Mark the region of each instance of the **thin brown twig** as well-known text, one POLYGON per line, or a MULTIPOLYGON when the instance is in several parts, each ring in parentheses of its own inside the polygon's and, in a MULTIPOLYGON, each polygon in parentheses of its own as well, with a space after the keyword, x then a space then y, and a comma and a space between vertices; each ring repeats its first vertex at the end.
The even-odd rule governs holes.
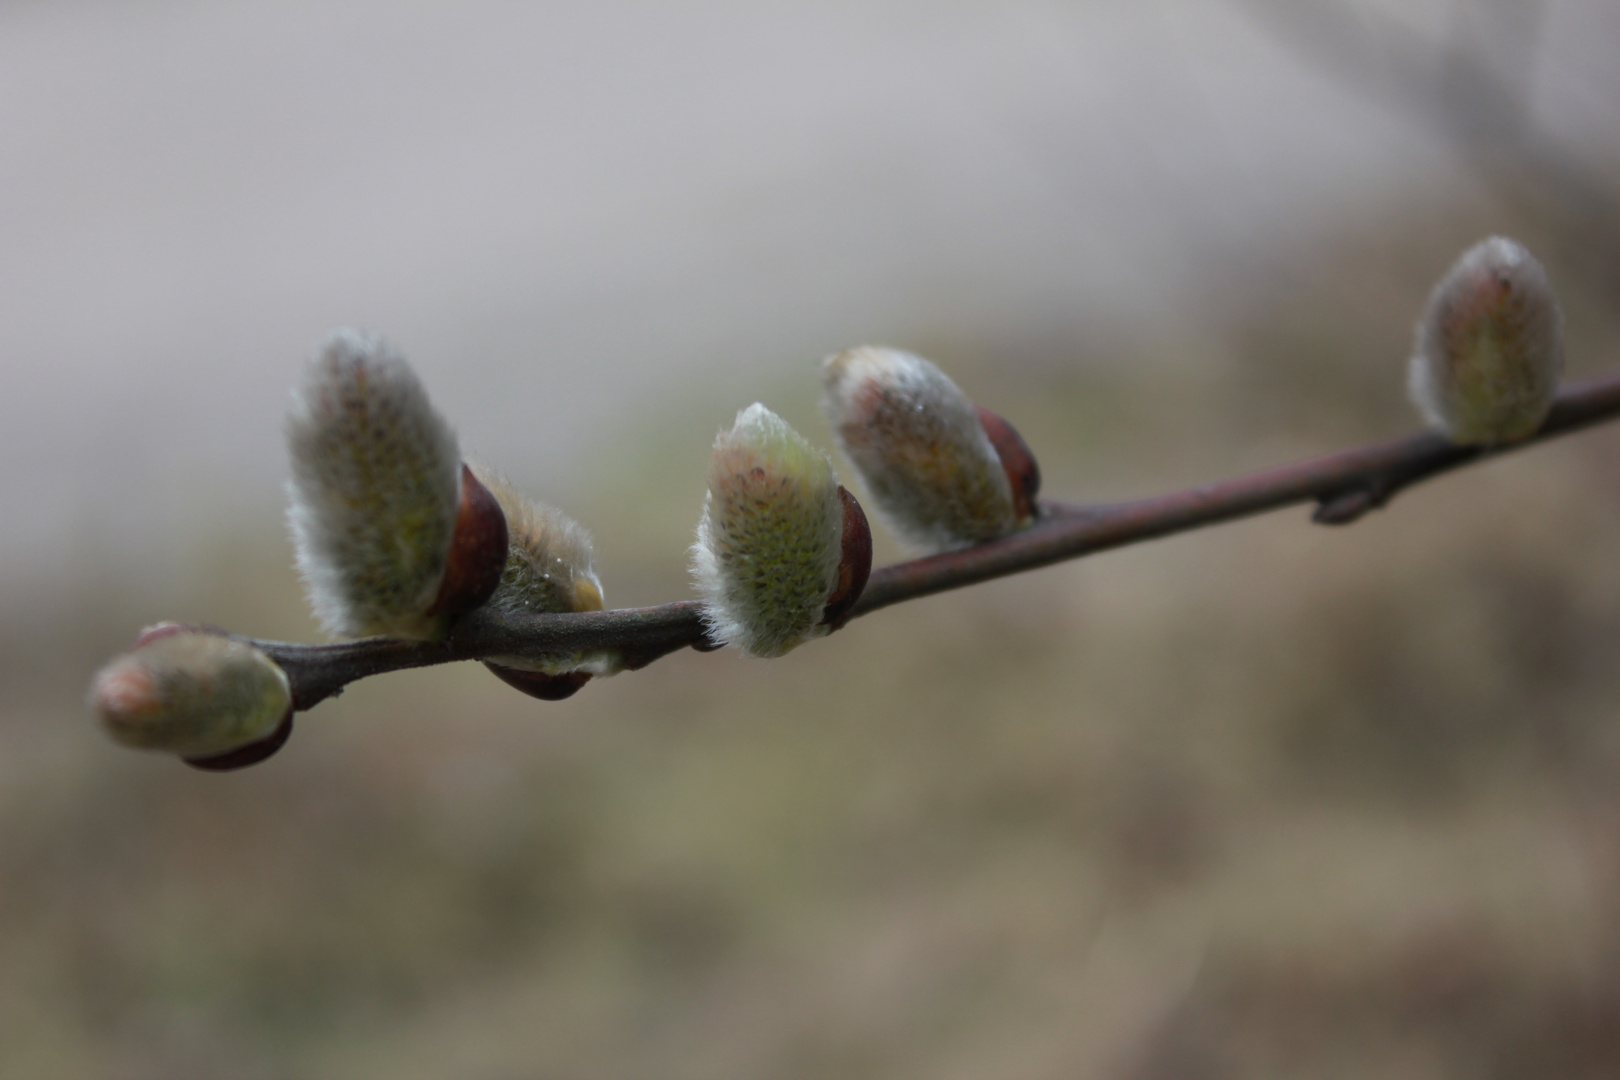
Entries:
MULTIPOLYGON (((1520 449, 1581 428, 1620 417, 1620 372, 1565 387, 1540 431, 1525 442, 1498 448, 1460 447, 1429 431, 1151 498, 1109 505, 1077 506, 1043 501, 1039 518, 1031 527, 997 541, 875 569, 850 619, 891 605, 1127 545, 1313 500, 1318 505, 1312 519, 1321 524, 1349 524, 1415 483, 1497 454, 1520 449)), ((714 649, 704 631, 699 602, 683 601, 651 607, 556 615, 500 616, 486 610, 471 612, 441 643, 375 639, 327 645, 305 645, 241 638, 266 652, 288 673, 296 710, 307 710, 359 678, 407 668, 496 657, 534 657, 594 649, 618 650, 634 669, 682 648, 714 649)))

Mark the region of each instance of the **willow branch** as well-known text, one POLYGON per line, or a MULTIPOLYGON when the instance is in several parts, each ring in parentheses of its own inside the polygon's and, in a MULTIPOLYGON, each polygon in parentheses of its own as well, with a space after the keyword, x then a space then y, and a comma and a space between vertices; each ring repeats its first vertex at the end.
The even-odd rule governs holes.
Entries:
MULTIPOLYGON (((1565 387, 1541 429, 1526 442, 1498 448, 1460 447, 1429 431, 1155 497, 1107 505, 1079 506, 1043 501, 1039 519, 1027 529, 993 542, 875 569, 850 619, 891 605, 1111 549, 1301 503, 1316 502, 1313 520, 1320 524, 1347 525, 1424 479, 1620 416, 1620 372, 1565 387)), ((416 642, 376 638, 330 645, 304 645, 242 638, 270 655, 289 675, 296 709, 307 710, 359 678, 391 671, 457 661, 504 657, 533 657, 595 649, 618 650, 632 669, 689 646, 704 651, 717 647, 705 635, 698 601, 682 601, 652 607, 554 615, 503 616, 479 609, 460 621, 447 641, 416 642)))

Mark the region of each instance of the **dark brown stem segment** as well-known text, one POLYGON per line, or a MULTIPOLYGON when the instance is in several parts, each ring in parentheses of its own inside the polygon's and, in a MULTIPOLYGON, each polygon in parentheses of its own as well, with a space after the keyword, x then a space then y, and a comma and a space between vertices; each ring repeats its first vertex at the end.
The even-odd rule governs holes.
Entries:
MULTIPOLYGON (((1077 507, 1043 501, 1040 516, 1031 527, 997 541, 876 569, 847 618, 855 618, 894 604, 1118 547, 1304 502, 1316 502, 1315 522, 1346 525, 1422 480, 1500 453, 1522 448, 1620 415, 1619 373, 1565 387, 1542 428, 1528 441, 1499 448, 1457 447, 1431 431, 1156 497, 1116 504, 1077 507)), ((296 710, 307 710, 357 679, 394 670, 489 657, 538 656, 587 649, 617 650, 634 669, 681 648, 710 649, 696 601, 684 601, 647 608, 530 616, 497 616, 482 608, 463 618, 446 641, 429 643, 376 639, 329 645, 302 645, 241 638, 269 654, 289 675, 296 710)))

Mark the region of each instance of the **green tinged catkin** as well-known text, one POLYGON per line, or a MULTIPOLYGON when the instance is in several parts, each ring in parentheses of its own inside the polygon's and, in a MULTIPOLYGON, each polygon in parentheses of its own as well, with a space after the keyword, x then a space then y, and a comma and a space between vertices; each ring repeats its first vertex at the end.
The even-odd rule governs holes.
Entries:
POLYGON ((732 429, 720 433, 713 446, 705 503, 692 552, 692 567, 697 587, 705 602, 705 622, 710 638, 761 657, 776 657, 829 630, 822 618, 839 587, 844 556, 845 499, 828 458, 767 408, 757 403, 739 413, 732 429))
POLYGON ((298 564, 312 608, 322 627, 335 636, 385 635, 426 640, 442 633, 446 620, 431 612, 446 572, 460 496, 460 457, 454 432, 432 406, 421 383, 401 355, 381 337, 350 329, 334 331, 309 365, 294 398, 285 428, 291 461, 289 520, 298 564))
MULTIPOLYGON (((475 466, 475 472, 500 505, 508 525, 508 551, 499 584, 484 606, 497 614, 519 616, 594 611, 604 609, 604 593, 594 565, 593 543, 587 530, 561 511, 523 496, 503 477, 484 466, 475 466)), ((489 659, 488 666, 506 682, 535 696, 556 700, 579 688, 587 677, 610 675, 622 670, 623 658, 613 650, 582 650, 534 657, 500 656, 489 659)))
POLYGON ((162 623, 143 632, 136 645, 104 666, 92 680, 88 703, 107 733, 121 745, 203 759, 224 754, 268 737, 291 716, 291 695, 286 675, 268 656, 251 646, 220 634, 162 623))

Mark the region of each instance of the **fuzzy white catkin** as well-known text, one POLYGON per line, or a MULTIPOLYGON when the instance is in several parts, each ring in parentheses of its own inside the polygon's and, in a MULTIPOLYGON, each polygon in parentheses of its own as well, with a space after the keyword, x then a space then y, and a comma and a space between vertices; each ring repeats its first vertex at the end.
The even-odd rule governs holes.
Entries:
POLYGON ((1008 476, 979 419, 973 403, 935 364, 913 354, 890 348, 863 346, 833 355, 823 362, 823 410, 842 450, 861 477, 880 519, 905 542, 928 553, 961 547, 1006 535, 1021 526, 1008 476))
POLYGON ((329 633, 339 636, 387 635, 415 638, 433 637, 436 621, 428 616, 443 578, 456 521, 460 480, 460 457, 454 432, 433 408, 422 385, 402 356, 381 337, 351 329, 334 331, 309 365, 294 398, 285 429, 292 464, 289 517, 299 567, 315 616, 329 633))
POLYGON ((706 602, 704 619, 711 638, 761 657, 779 657, 805 641, 828 632, 820 623, 828 601, 839 584, 845 508, 830 460, 771 411, 757 403, 739 413, 733 427, 716 438, 711 459, 709 487, 691 558, 697 588, 706 602))
POLYGON ((1546 271, 1529 251, 1511 239, 1492 237, 1470 248, 1435 286, 1417 325, 1413 355, 1409 365, 1409 387, 1412 398, 1431 425, 1463 445, 1494 445, 1526 439, 1540 427, 1552 405, 1563 368, 1562 314, 1546 271))

